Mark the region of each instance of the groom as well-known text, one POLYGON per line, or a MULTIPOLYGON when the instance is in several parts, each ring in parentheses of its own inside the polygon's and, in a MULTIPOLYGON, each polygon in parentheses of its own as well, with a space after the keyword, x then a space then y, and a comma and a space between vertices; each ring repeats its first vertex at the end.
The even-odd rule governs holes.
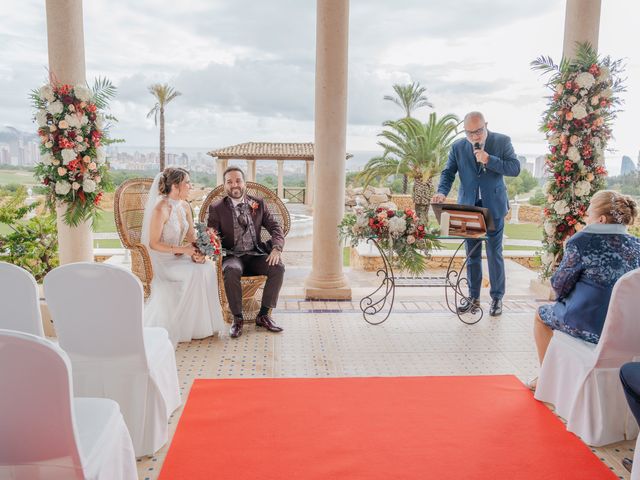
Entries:
POLYGON ((234 319, 230 331, 230 336, 237 339, 242 333, 243 326, 241 276, 249 276, 266 275, 267 279, 263 292, 261 307, 255 322, 257 327, 263 327, 272 332, 282 332, 282 328, 276 325, 271 317, 270 312, 276 306, 284 275, 284 266, 281 260, 281 255, 284 244, 284 236, 282 228, 266 207, 262 199, 247 196, 243 170, 233 165, 225 170, 223 177, 226 197, 209 206, 208 215, 208 226, 219 232, 223 247, 227 253, 223 260, 222 266, 225 290, 234 319), (265 243, 261 241, 260 231, 263 227, 271 234, 271 241, 265 243))

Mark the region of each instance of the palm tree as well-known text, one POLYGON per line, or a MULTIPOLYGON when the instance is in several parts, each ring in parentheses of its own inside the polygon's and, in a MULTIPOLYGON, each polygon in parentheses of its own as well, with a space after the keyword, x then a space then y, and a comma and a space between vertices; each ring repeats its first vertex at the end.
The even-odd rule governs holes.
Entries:
MULTIPOLYGON (((426 88, 421 86, 419 82, 412 82, 414 83, 404 85, 398 84, 392 85, 396 96, 386 95, 383 98, 394 103, 404 110, 406 119, 410 117, 412 112, 419 108, 426 107, 433 108, 433 104, 431 104, 425 94, 426 88)), ((403 175, 403 193, 406 194, 408 189, 408 179, 407 175, 403 175)))
POLYGON ((435 113, 431 113, 427 122, 423 123, 416 119, 407 117, 394 121, 387 121, 383 125, 386 129, 377 136, 383 137, 378 143, 384 150, 383 155, 372 159, 367 163, 360 175, 366 186, 376 179, 384 179, 392 175, 405 174, 414 181, 413 199, 418 216, 426 223, 428 219, 428 211, 434 190, 433 180, 441 171, 446 161, 450 148, 458 133, 457 129, 460 122, 456 115, 448 114, 438 119, 435 113))
POLYGON ((155 97, 156 101, 154 106, 147 115, 149 119, 153 114, 155 125, 158 125, 158 118, 159 116, 160 130, 160 171, 163 171, 165 167, 165 109, 167 104, 182 94, 167 84, 154 84, 148 87, 149 92, 155 97))

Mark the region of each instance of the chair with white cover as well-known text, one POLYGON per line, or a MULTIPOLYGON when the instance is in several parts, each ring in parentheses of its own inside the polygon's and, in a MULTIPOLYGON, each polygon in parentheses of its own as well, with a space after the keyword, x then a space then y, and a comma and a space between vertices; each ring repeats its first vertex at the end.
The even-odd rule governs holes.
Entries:
POLYGON ((620 368, 623 364, 640 358, 640 322, 638 317, 640 309, 640 268, 624 274, 614 286, 601 336, 597 346, 570 336, 562 332, 555 331, 546 353, 540 372, 535 395, 535 399, 553 404, 557 414, 567 421, 567 429, 581 437, 584 442, 592 446, 600 446, 637 437, 638 425, 628 406, 619 377, 620 368))
POLYGON ((95 263, 74 263, 59 267, 48 273, 44 280, 45 295, 57 330, 60 347, 67 352, 73 365, 74 391, 76 395, 110 398, 118 402, 129 430, 137 457, 153 454, 168 441, 168 418, 181 403, 174 349, 164 328, 143 326, 143 288, 139 279, 129 271, 117 266, 95 263))
POLYGON ((0 314, 0 328, 25 332, 44 337, 44 333, 39 302, 39 293, 37 284, 32 274, 26 270, 10 263, 0 262, 0 299, 2 310, 0 314))
POLYGON ((55 480, 137 480, 137 467, 130 436, 117 403, 109 398, 73 398, 71 367, 68 357, 55 343, 35 335, 11 330, 0 330, 0 384, 4 388, 0 397, 0 479, 55 480))
POLYGON ((639 435, 635 445, 633 460, 633 468, 632 468, 630 480, 640 480, 640 437, 639 435))

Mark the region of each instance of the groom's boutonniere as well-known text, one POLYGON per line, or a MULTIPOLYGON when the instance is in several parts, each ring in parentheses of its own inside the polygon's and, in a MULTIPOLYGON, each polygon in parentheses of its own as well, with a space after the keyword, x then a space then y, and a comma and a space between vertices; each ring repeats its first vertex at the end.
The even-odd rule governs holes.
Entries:
POLYGON ((253 215, 255 216, 259 206, 258 202, 254 200, 251 200, 249 204, 250 207, 253 215))

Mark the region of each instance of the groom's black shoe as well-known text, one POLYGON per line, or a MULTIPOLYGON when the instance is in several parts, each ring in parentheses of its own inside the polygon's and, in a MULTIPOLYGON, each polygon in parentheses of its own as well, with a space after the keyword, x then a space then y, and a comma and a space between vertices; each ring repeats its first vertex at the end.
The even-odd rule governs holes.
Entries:
POLYGON ((479 299, 475 298, 470 298, 470 300, 466 299, 462 299, 460 306, 457 307, 457 314, 473 313, 477 310, 480 305, 479 299))
POLYGON ((268 331, 277 333, 283 331, 283 328, 276 325, 268 314, 263 315, 258 315, 255 322, 256 327, 265 327, 268 331))
POLYGON ((232 338, 236 338, 242 335, 243 324, 244 322, 242 317, 235 317, 234 315, 233 323, 230 329, 230 337, 232 338))
POLYGON ((492 299, 490 307, 489 314, 491 316, 500 316, 502 313, 502 300, 500 299, 492 299))

